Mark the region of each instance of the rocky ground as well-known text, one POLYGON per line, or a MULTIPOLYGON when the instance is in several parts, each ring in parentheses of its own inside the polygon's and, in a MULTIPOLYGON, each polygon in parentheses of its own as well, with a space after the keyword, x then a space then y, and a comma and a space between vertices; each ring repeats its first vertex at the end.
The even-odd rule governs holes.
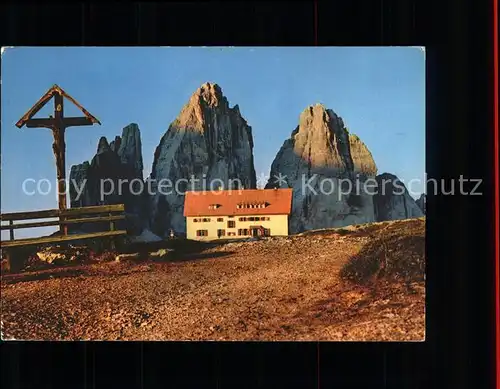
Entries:
POLYGON ((70 340, 345 340, 355 341, 372 340, 423 341, 425 336, 424 219, 369 224, 356 228, 318 231, 295 236, 266 238, 261 240, 210 245, 195 244, 176 247, 176 254, 161 261, 151 259, 108 261, 2 275, 1 315, 3 339, 70 340))

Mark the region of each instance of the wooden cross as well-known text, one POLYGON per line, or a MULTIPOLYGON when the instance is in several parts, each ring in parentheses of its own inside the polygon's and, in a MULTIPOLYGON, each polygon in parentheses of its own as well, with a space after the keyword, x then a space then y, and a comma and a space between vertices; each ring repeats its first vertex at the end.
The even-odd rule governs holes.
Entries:
MULTIPOLYGON (((65 141, 64 137, 66 128, 74 126, 83 126, 97 124, 102 124, 75 100, 65 92, 58 85, 53 85, 38 101, 16 124, 17 128, 21 128, 25 125, 29 128, 47 128, 51 129, 54 138, 53 149, 56 161, 57 176, 58 182, 58 201, 60 210, 67 209, 65 181, 66 177, 65 170, 65 141), (85 116, 81 117, 64 117, 64 101, 63 97, 67 99, 81 110, 85 116), (32 117, 53 98, 54 98, 54 116, 50 115, 49 118, 34 118, 32 117)), ((60 231, 67 235, 67 226, 60 227, 60 231)))

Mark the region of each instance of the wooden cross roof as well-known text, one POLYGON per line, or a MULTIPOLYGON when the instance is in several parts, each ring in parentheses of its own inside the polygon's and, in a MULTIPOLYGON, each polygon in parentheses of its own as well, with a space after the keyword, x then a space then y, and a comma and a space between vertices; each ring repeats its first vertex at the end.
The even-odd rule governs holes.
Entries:
POLYGON ((89 122, 89 124, 97 124, 101 125, 98 119, 91 114, 73 98, 57 85, 55 84, 38 100, 30 110, 28 110, 16 124, 17 128, 22 128, 26 123, 29 120, 46 105, 49 100, 56 94, 63 96, 80 109, 85 116, 89 122))

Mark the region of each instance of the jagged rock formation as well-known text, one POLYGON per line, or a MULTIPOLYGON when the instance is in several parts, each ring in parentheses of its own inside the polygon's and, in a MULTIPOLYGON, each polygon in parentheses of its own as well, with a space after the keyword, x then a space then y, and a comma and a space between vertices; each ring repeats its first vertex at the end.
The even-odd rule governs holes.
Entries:
POLYGON ((134 178, 138 178, 143 179, 143 169, 142 146, 139 126, 133 122, 123 129, 121 138, 117 136, 114 142, 111 142, 110 147, 115 149, 120 159, 121 164, 127 167, 134 178))
POLYGON ((149 210, 151 230, 161 237, 171 228, 178 233, 185 233, 185 219, 183 215, 184 195, 185 190, 209 190, 218 186, 225 188, 241 186, 247 189, 256 187, 256 178, 253 159, 253 141, 251 128, 242 116, 237 105, 231 109, 218 84, 205 83, 195 92, 165 133, 156 149, 150 177, 154 194, 150 197, 149 210), (162 182, 171 186, 163 189, 159 188, 162 182))
POLYGON ((92 199, 95 197, 92 190, 87 186, 89 176, 90 164, 87 160, 81 164, 71 166, 70 175, 69 189, 70 199, 70 203, 71 207, 80 207, 87 206, 96 202, 92 199))
POLYGON ((357 136, 349 134, 341 118, 320 104, 309 107, 301 113, 299 124, 282 146, 271 166, 270 179, 266 187, 289 187, 294 189, 292 212, 290 219, 290 232, 297 232, 312 229, 342 226, 375 221, 375 217, 372 196, 363 189, 367 179, 375 176, 377 168, 369 150, 357 136))
POLYGON ((424 215, 426 212, 426 196, 425 194, 421 194, 421 195, 417 200, 416 202, 418 206, 424 215))
MULTIPOLYGON (((91 161, 72 166, 70 176, 70 198, 72 207, 124 203, 128 217, 126 227, 132 235, 140 235, 148 228, 161 238, 171 229, 180 234, 185 233, 184 194, 185 190, 204 190, 241 187, 248 189, 256 188, 256 175, 254 170, 252 129, 241 115, 237 104, 232 109, 218 84, 205 83, 194 93, 164 134, 155 152, 151 174, 147 181, 143 183, 143 165, 140 132, 137 124, 130 124, 110 144, 105 137, 100 139, 96 154, 91 161), (111 184, 115 189, 101 199, 101 191, 109 189, 111 184)), ((356 135, 350 134, 340 117, 319 103, 308 108, 300 114, 299 124, 282 146, 272 164, 270 178, 265 188, 289 187, 294 189, 289 229, 291 233, 312 229, 333 227, 422 216, 425 211, 425 198, 423 194, 416 204, 398 178, 388 173, 377 176, 377 168, 369 149, 356 135)), ((89 225, 76 227, 83 230, 108 228, 89 225)))
POLYGON ((415 201, 410 195, 404 184, 394 175, 388 173, 384 173, 376 177, 377 185, 377 192, 374 196, 375 215, 377 221, 384 221, 393 220, 414 218, 423 216, 424 214, 415 201))
POLYGON ((360 139, 357 135, 349 134, 349 138, 350 152, 353 162, 354 173, 359 174, 361 177, 366 178, 375 176, 377 173, 377 168, 370 152, 364 143, 360 139))
MULTIPOLYGON (((143 166, 140 130, 137 124, 132 123, 124 128, 121 137, 117 136, 110 144, 104 136, 100 138, 96 154, 92 159, 90 163, 86 161, 79 165, 72 166, 70 173, 70 193, 71 207, 80 207, 98 205, 124 203, 127 216, 127 223, 122 223, 122 227, 126 227, 132 234, 140 234, 146 219, 145 208, 147 192, 140 189, 144 186, 143 179, 143 166)), ((85 231, 105 228, 104 226, 90 225, 77 226, 77 228, 85 231)))

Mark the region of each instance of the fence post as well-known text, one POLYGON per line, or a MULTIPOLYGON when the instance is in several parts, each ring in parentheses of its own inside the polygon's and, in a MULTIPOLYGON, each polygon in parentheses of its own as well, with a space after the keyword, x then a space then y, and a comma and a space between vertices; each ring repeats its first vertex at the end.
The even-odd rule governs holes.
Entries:
POLYGON ((62 231, 64 236, 67 236, 68 234, 68 226, 69 225, 60 223, 63 222, 67 220, 67 219, 64 215, 64 213, 61 213, 59 217, 59 223, 60 221, 59 228, 60 226, 60 231, 62 231))
MULTIPOLYGON (((114 231, 115 229, 115 223, 112 219, 110 222, 110 231, 114 231)), ((110 213, 107 215, 111 217, 113 216, 112 213, 110 213)))
MULTIPOLYGON (((10 233, 10 240, 14 240, 14 229, 12 228, 11 227, 9 231, 10 233)), ((12 226, 13 226, 14 222, 13 224, 13 220, 9 220, 9 225, 12 226)))
MULTIPOLYGON (((115 242, 113 237, 111 237, 111 242, 110 246, 111 250, 115 250, 116 246, 115 247, 115 242)), ((112 219, 110 222, 110 231, 114 231, 115 229, 115 223, 112 219)), ((112 213, 109 213, 108 216, 113 216, 112 213)))

